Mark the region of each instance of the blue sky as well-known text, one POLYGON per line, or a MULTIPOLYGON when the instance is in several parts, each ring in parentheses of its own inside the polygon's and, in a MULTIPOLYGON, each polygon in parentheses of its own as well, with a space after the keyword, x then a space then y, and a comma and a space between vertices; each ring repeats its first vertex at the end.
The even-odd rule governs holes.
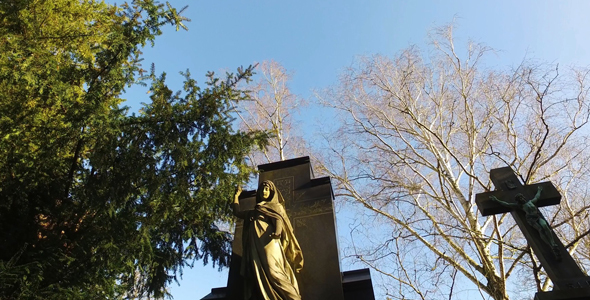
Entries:
POLYGON ((157 71, 167 71, 173 82, 178 71, 188 69, 198 78, 207 71, 234 70, 239 66, 272 59, 296 73, 291 86, 295 93, 309 97, 311 89, 325 87, 336 82, 339 72, 351 64, 356 56, 376 54, 392 55, 413 44, 425 47, 428 40, 428 32, 434 28, 454 21, 457 27, 456 34, 461 40, 472 39, 490 46, 499 51, 498 55, 507 65, 517 63, 526 56, 566 65, 571 64, 587 64, 590 56, 586 52, 590 19, 585 16, 590 4, 586 1, 378 1, 201 1, 177 0, 170 3, 178 8, 190 5, 184 15, 192 19, 188 32, 176 32, 170 27, 157 39, 155 48, 145 48, 146 66, 155 61, 157 71))
MULTIPOLYGON (((312 98, 312 90, 325 88, 336 83, 342 70, 352 65, 359 56, 377 54, 391 56, 413 44, 425 50, 428 44, 428 34, 434 28, 453 22, 456 26, 454 33, 460 45, 470 39, 496 49, 496 62, 501 68, 516 65, 525 58, 551 63, 559 63, 562 68, 574 65, 586 67, 590 65, 590 18, 586 17, 590 9, 590 1, 400 1, 371 0, 361 1, 317 1, 219 0, 201 1, 177 0, 169 2, 175 7, 180 8, 190 5, 183 15, 193 20, 187 24, 189 31, 176 31, 170 27, 165 29, 163 35, 157 38, 155 47, 144 49, 145 69, 155 62, 157 72, 168 72, 168 81, 174 89, 180 89, 182 77, 177 72, 188 69, 202 84, 206 71, 233 71, 237 68, 266 60, 275 60, 294 73, 291 88, 292 92, 306 98, 312 98)), ((201 262, 195 262, 195 269, 185 269, 181 286, 172 285, 171 292, 176 300, 199 299, 208 294, 211 288, 225 286, 227 278, 227 270, 221 273, 210 265, 203 267, 201 262)), ((149 100, 144 88, 131 88, 125 97, 132 109, 137 109, 140 102, 149 100)))

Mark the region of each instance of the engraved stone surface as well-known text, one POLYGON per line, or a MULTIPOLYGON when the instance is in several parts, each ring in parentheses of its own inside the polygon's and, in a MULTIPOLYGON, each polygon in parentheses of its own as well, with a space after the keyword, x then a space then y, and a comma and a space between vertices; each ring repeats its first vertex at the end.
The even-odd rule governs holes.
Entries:
MULTIPOLYGON (((333 205, 334 197, 330 177, 314 178, 308 156, 259 166, 259 183, 270 179, 280 191, 285 201, 285 206, 296 236, 304 256, 304 263, 302 271, 296 275, 302 299, 309 300, 321 299, 340 300, 375 300, 369 269, 341 272, 336 232, 336 222, 333 205)), ((243 300, 240 267, 242 252, 242 223, 238 220, 232 246, 232 257, 227 288, 221 288, 213 289, 211 294, 202 299, 230 299, 243 300)), ((256 191, 244 191, 240 196, 239 202, 242 209, 254 209, 256 191)))

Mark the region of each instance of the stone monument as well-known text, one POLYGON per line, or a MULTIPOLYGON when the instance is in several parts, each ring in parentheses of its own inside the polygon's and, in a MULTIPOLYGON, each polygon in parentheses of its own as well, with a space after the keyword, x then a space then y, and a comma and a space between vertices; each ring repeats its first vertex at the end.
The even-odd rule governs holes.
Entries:
MULTIPOLYGON (((334 195, 329 177, 315 178, 310 163, 309 156, 257 166, 260 172, 259 183, 270 181, 280 192, 284 201, 284 206, 304 258, 303 268, 295 275, 301 299, 306 300, 326 299, 335 300, 375 300, 369 269, 365 269, 343 272, 341 271, 336 230, 336 222, 333 205, 334 195)), ((215 288, 206 296, 201 300, 244 300, 244 279, 240 272, 244 252, 242 238, 244 227, 243 221, 238 221, 232 245, 232 257, 229 273, 227 287, 215 288)), ((257 191, 244 191, 239 196, 239 205, 241 210, 251 210, 255 209, 257 191)), ((231 195, 227 195, 230 202, 231 195)))
POLYGON ((502 213, 511 212, 516 222, 548 276, 554 284, 553 290, 549 292, 537 292, 534 300, 590 300, 590 278, 582 271, 553 231, 537 207, 560 204, 561 196, 551 182, 545 182, 529 185, 522 185, 510 166, 491 170, 490 177, 496 188, 495 191, 476 194, 476 203, 482 215, 485 216, 502 213))

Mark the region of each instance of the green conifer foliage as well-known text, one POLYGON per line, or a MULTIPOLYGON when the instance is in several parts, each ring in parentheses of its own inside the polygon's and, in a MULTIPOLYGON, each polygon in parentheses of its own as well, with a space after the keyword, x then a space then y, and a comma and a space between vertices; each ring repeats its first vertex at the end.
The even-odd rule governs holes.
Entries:
POLYGON ((210 73, 205 87, 199 87, 186 71, 183 91, 173 92, 167 87, 164 74, 146 76, 151 83, 150 98, 138 114, 128 114, 120 97, 124 88, 135 83, 143 71, 140 65, 141 47, 161 34, 160 28, 167 24, 186 29, 180 10, 148 0, 138 0, 116 7, 98 1, 80 0, 0 0, 0 160, 0 299, 113 299, 151 296, 158 298, 166 295, 166 286, 182 271, 182 267, 198 259, 223 267, 227 265, 231 237, 214 224, 231 221, 227 204, 236 185, 247 180, 250 171, 243 160, 254 145, 265 143, 265 133, 233 131, 231 113, 235 103, 247 95, 236 87, 238 82, 249 78, 252 68, 241 69, 222 80, 210 73))

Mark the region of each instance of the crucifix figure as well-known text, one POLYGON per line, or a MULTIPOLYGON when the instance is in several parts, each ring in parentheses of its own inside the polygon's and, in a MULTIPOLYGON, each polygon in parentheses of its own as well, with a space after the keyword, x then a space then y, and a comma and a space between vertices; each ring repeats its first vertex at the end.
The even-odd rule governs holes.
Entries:
POLYGON ((552 231, 548 223, 538 209, 536 205, 537 202, 540 198, 543 187, 539 185, 535 197, 530 200, 526 200, 525 196, 521 193, 515 194, 515 202, 507 202, 500 200, 494 195, 489 196, 490 199, 506 207, 517 209, 524 211, 527 223, 537 230, 542 240, 551 247, 552 250, 557 261, 561 261, 561 258, 558 246, 554 239, 552 231))
POLYGON ((507 167, 490 170, 490 178, 497 190, 477 194, 475 200, 481 215, 486 216, 510 212, 514 219, 554 286, 553 291, 536 293, 535 300, 556 299, 590 299, 590 278, 583 272, 559 239, 555 234, 549 224, 538 209, 540 207, 559 204, 562 196, 551 182, 543 182, 530 185, 522 185, 512 169, 507 167))

